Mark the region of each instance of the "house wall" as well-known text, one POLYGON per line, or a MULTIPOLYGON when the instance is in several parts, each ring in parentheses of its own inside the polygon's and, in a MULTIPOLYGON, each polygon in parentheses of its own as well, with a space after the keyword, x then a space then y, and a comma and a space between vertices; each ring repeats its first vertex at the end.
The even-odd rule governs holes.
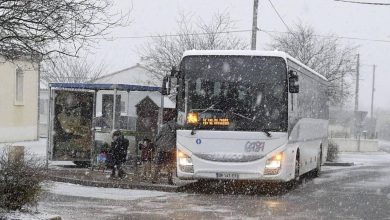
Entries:
POLYGON ((0 91, 0 142, 11 142, 33 140, 38 138, 38 98, 39 76, 38 65, 25 61, 15 61, 13 62, 0 62, 0 84, 1 82, 0 91), (23 71, 23 102, 19 103, 16 102, 16 70, 19 66, 23 71))

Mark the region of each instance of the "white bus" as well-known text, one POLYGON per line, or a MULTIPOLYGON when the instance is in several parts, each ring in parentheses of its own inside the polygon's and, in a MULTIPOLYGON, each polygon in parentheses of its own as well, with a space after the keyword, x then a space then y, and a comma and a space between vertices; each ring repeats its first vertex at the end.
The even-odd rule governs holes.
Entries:
POLYGON ((177 77, 177 122, 179 126, 177 133, 177 176, 181 179, 216 179, 259 180, 285 182, 298 179, 301 175, 311 171, 318 175, 323 162, 326 158, 328 142, 328 99, 327 95, 328 83, 326 78, 301 63, 284 52, 256 51, 226 51, 210 50, 198 51, 185 51, 178 71, 173 70, 171 74, 177 77))

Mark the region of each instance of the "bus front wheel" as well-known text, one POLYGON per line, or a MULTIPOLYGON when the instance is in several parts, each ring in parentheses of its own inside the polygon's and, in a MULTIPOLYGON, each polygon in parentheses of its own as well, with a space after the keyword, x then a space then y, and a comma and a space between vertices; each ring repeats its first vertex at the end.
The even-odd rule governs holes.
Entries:
POLYGON ((322 163, 322 148, 320 148, 320 150, 317 160, 317 166, 315 170, 314 171, 314 176, 316 177, 320 176, 321 169, 322 163))
POLYGON ((295 163, 294 181, 297 182, 299 181, 300 177, 300 158, 299 151, 297 151, 295 163))

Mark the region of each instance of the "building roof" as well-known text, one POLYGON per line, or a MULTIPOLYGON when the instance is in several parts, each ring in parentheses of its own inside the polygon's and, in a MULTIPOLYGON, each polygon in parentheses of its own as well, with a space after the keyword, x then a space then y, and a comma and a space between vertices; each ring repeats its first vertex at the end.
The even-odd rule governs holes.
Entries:
MULTIPOLYGON (((167 108, 174 109, 176 106, 174 102, 166 96, 164 96, 164 108, 167 108)), ((146 96, 148 97, 159 107, 161 107, 161 96, 146 96)))
POLYGON ((284 52, 280 51, 269 51, 249 50, 189 50, 184 52, 183 57, 190 56, 211 55, 218 56, 216 55, 235 56, 263 56, 276 57, 280 57, 284 59, 285 60, 289 59, 305 68, 306 69, 322 79, 328 81, 325 77, 299 61, 288 54, 284 52))
POLYGON ((54 88, 73 89, 77 89, 98 90, 114 90, 114 89, 126 91, 160 91, 160 87, 144 86, 135 85, 119 84, 104 84, 84 83, 49 83, 49 87, 54 88))
POLYGON ((116 83, 136 85, 147 86, 161 86, 162 81, 158 76, 157 74, 149 70, 143 66, 139 64, 135 65, 118 71, 116 71, 107 75, 102 76, 92 81, 92 83, 116 83))

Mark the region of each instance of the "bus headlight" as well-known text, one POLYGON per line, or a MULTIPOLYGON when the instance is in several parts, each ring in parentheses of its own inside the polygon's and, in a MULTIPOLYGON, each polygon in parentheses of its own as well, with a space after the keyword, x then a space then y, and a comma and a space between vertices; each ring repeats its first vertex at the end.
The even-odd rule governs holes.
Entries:
POLYGON ((275 175, 279 173, 281 169, 281 165, 283 157, 283 153, 279 153, 275 155, 267 160, 266 163, 264 173, 264 175, 275 175))
POLYGON ((182 172, 193 173, 194 171, 193 167, 192 158, 186 154, 180 151, 177 152, 178 158, 178 162, 179 168, 182 172))
POLYGON ((196 112, 189 112, 187 116, 187 124, 196 125, 198 124, 198 113, 196 112))

